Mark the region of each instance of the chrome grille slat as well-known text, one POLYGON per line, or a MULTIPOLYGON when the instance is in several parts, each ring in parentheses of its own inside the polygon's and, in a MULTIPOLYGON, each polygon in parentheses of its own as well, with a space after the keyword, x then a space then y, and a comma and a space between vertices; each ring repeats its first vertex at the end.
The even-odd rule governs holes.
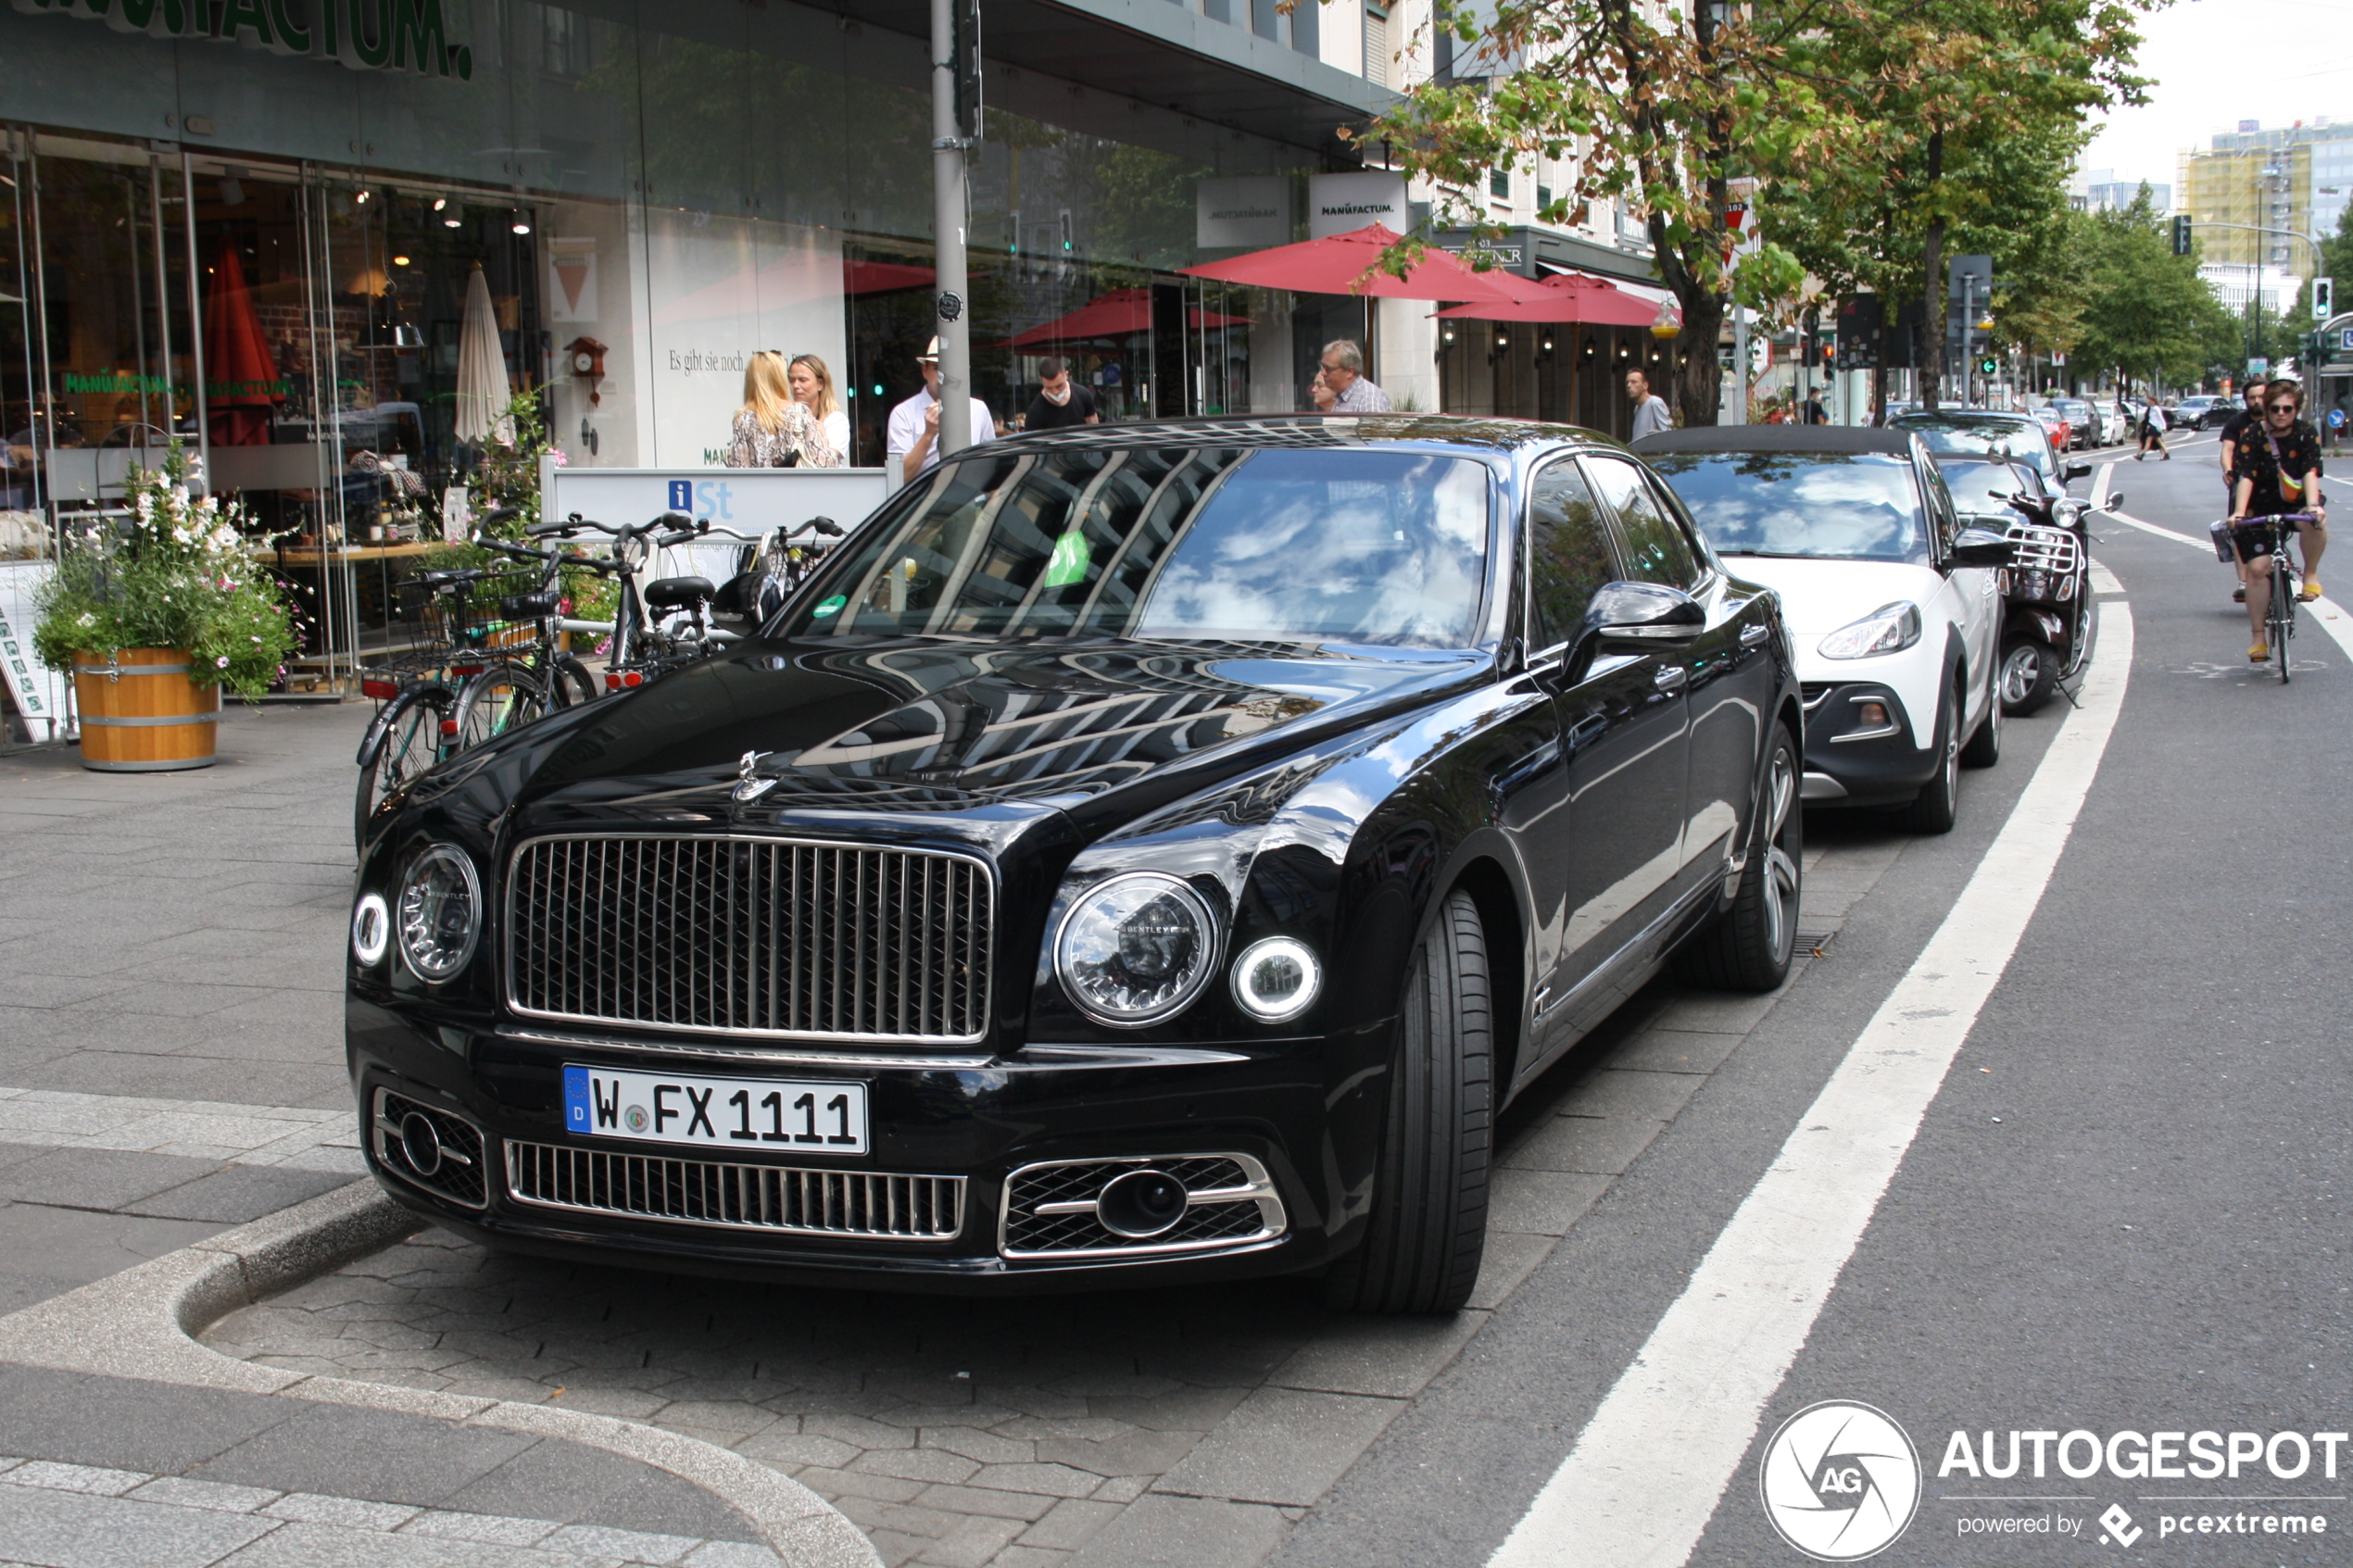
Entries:
POLYGON ((545 1019, 753 1037, 882 1041, 910 1044, 977 1043, 987 1032, 995 883, 985 862, 954 853, 737 836, 620 834, 533 839, 514 850, 508 874, 507 986, 517 1013, 545 1019))
POLYGON ((720 1228, 887 1240, 940 1241, 954 1239, 962 1228, 965 1177, 764 1166, 680 1159, 507 1139, 508 1194, 519 1203, 720 1228))

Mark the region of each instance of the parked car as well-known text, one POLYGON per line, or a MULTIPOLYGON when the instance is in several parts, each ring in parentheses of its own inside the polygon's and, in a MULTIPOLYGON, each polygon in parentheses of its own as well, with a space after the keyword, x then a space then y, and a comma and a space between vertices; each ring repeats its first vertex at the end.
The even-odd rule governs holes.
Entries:
POLYGON ((2072 428, 2063 413, 2053 405, 2045 404, 2030 410, 2030 416, 2040 423, 2048 436, 2055 450, 2061 452, 2071 450, 2075 443, 2072 428))
MULTIPOLYGON (((2207 419, 2219 400, 2209 395, 2198 395, 2183 398, 2168 410, 2170 428, 2178 431, 2206 429, 2207 419)), ((2226 422, 2229 416, 2227 412, 2215 423, 2226 422)))
POLYGON ((2092 405, 2087 400, 2072 398, 2053 399, 2053 406, 2067 420, 2072 434, 2072 445, 2078 449, 2106 445, 2105 431, 2092 405))
POLYGON ((1915 830, 1941 834, 1955 825, 1961 765, 1991 765, 1999 759, 2001 712, 1995 691, 2000 630, 1996 574, 2010 550, 2000 533, 1961 529, 1955 506, 1921 439, 1909 430, 1712 428, 1665 432, 1634 444, 1675 489, 1720 558, 1780 593, 1794 638, 1806 709, 1805 798, 1811 804, 1899 805, 1915 830))
POLYGON ((1800 880, 1802 709, 1789 636, 1773 594, 1728 571, 1656 476, 1604 437, 1532 423, 1405 417, 1221 420, 1082 428, 989 442, 923 476, 869 518, 756 634, 655 684, 552 715, 459 757, 387 797, 361 850, 348 963, 347 1045, 368 1162, 385 1191, 440 1223, 520 1251, 845 1285, 1015 1290, 1323 1271, 1328 1298, 1357 1310, 1451 1311, 1478 1273, 1493 1114, 1671 958, 1720 985, 1768 988, 1788 973, 1800 880))
POLYGON ((2092 468, 2088 462, 2063 459, 2042 421, 2028 414, 1989 410, 1941 410, 1937 413, 1913 412, 1890 421, 1890 427, 1918 433, 1931 454, 2031 461, 2047 483, 2057 489, 2075 479, 2088 477, 2092 468))

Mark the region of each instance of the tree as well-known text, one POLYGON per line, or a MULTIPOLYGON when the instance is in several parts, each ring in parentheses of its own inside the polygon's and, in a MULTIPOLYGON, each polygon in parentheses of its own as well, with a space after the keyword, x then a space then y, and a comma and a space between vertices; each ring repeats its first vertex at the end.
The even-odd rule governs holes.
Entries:
POLYGON ((2145 187, 2128 208, 2091 215, 2083 226, 2088 265, 2080 354, 2088 362, 2115 369, 2120 381, 2192 383, 2201 379, 2219 344, 2235 345, 2238 326, 2198 273, 2196 257, 2173 256, 2165 225, 2145 187))

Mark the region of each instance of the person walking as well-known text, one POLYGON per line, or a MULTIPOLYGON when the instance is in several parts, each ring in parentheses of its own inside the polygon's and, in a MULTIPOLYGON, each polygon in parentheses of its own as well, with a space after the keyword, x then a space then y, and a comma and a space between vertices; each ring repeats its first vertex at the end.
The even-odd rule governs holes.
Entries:
POLYGON ((2135 454, 2135 461, 2141 460, 2153 450, 2164 460, 2170 460, 2170 453, 2164 445, 2164 435, 2168 422, 2166 414, 2153 395, 2145 396, 2140 432, 2140 445, 2135 454))
POLYGON ((1390 399, 1381 388, 1364 375, 1364 355, 1360 345, 1353 340, 1340 339, 1325 344, 1321 356, 1319 372, 1310 391, 1319 411, 1347 415, 1392 412, 1390 399))
POLYGON ((1025 429, 1031 432, 1101 423, 1101 417, 1091 389, 1074 383, 1064 360, 1050 355, 1039 363, 1040 392, 1030 403, 1025 416, 1025 429))
MULTIPOLYGON (((909 483, 938 462, 939 389, 938 340, 935 335, 917 360, 925 385, 891 410, 887 426, 887 466, 897 474, 900 483, 909 483)), ((974 445, 995 438, 994 418, 982 399, 971 396, 970 440, 974 445)))
POLYGON ((1664 400, 1653 394, 1645 371, 1636 369, 1626 372, 1625 389, 1633 411, 1629 442, 1671 428, 1671 416, 1664 400))
POLYGON ((1804 405, 1804 423, 1810 425, 1827 425, 1830 421, 1820 393, 1817 392, 1810 395, 1804 405))
POLYGON ((804 466, 839 467, 848 466, 849 447, 849 420, 836 393, 833 378, 824 360, 815 354, 794 355, 788 365, 788 383, 793 400, 808 408, 824 429, 837 458, 834 463, 804 466))
POLYGON ((813 412, 792 396, 785 357, 774 350, 754 353, 746 366, 742 406, 734 417, 731 440, 724 465, 729 468, 837 467, 842 461, 813 412))

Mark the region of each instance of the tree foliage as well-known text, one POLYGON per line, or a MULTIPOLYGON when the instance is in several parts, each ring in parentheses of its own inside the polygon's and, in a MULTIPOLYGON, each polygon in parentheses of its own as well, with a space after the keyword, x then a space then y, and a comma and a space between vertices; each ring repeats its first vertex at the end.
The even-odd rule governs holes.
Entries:
POLYGON ((2115 370, 2120 381, 2183 385, 2201 381, 2219 345, 2235 345, 2238 327, 2197 271, 2196 257, 2173 256, 2165 220, 2155 209, 2145 186, 2127 208, 2084 216, 2080 227, 2086 265, 2082 330, 2077 353, 2084 362, 2115 370))

